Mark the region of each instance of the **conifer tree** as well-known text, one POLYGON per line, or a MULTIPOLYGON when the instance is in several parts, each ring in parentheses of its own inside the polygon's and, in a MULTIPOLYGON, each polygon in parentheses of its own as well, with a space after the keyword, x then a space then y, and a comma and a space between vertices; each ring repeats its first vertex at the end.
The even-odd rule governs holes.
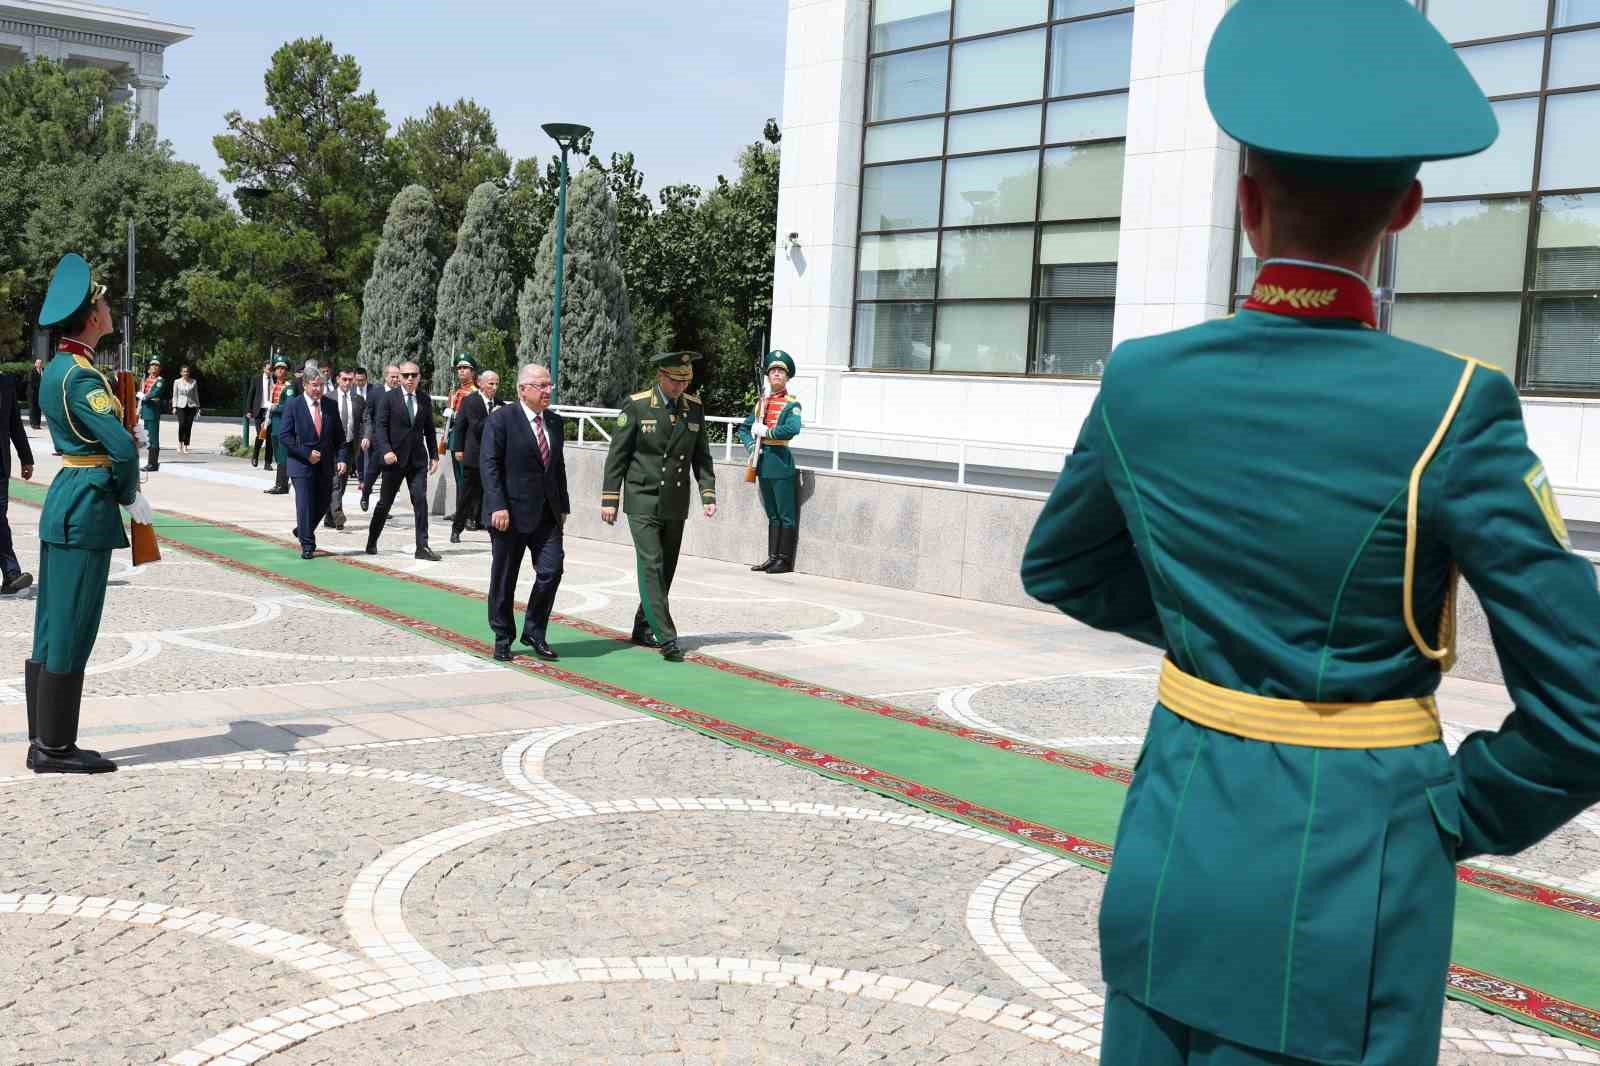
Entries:
MULTIPOLYGON (((589 167, 572 177, 569 184, 558 394, 561 403, 584 406, 611 406, 636 385, 635 339, 618 233, 616 208, 601 172, 589 167)), ((519 363, 549 363, 553 307, 555 223, 543 236, 533 271, 523 288, 518 306, 523 337, 517 351, 519 363)))
POLYGON ((470 350, 473 338, 489 328, 510 331, 515 325, 516 297, 510 250, 510 230, 504 195, 494 183, 481 183, 470 196, 454 250, 444 268, 438 291, 433 347, 433 388, 436 393, 448 393, 456 386, 451 366, 457 353, 470 350))
POLYGON ((384 364, 402 359, 424 360, 430 350, 441 268, 442 234, 438 210, 430 193, 423 186, 412 184, 399 191, 390 206, 370 276, 364 290, 359 363, 372 374, 381 375, 384 364))

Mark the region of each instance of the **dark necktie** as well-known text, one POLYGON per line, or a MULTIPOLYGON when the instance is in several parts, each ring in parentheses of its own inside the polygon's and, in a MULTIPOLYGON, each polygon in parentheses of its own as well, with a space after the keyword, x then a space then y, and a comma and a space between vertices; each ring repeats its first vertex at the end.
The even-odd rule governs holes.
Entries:
POLYGON ((405 398, 407 414, 409 419, 414 421, 415 417, 415 400, 413 394, 407 393, 405 398))
POLYGON ((534 423, 542 464, 548 468, 550 456, 550 450, 541 415, 535 415, 534 423))

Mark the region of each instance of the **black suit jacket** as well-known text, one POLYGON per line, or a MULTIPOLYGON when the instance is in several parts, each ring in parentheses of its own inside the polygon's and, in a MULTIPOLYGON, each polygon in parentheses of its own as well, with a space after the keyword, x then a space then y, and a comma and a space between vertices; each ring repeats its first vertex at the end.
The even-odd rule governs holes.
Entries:
MULTIPOLYGON (((366 398, 362 391, 352 387, 349 398, 350 416, 347 421, 341 414, 341 423, 343 427, 345 440, 344 445, 347 452, 355 448, 364 437, 367 420, 366 398)), ((331 399, 337 409, 341 398, 338 389, 325 391, 325 397, 331 399)))
POLYGON ((549 410, 543 413, 552 456, 548 468, 541 462, 539 449, 522 404, 515 401, 497 409, 485 422, 479 464, 484 492, 481 522, 489 529, 493 512, 508 509, 515 530, 530 535, 543 522, 547 508, 557 516, 571 512, 564 461, 562 418, 549 410))
POLYGON ((487 402, 481 392, 475 392, 463 399, 457 414, 461 424, 460 431, 460 441, 463 454, 463 463, 470 466, 477 466, 480 460, 481 448, 485 426, 490 414, 487 402))
POLYGON ((372 450, 381 465, 387 453, 393 451, 397 457, 397 468, 406 470, 421 466, 425 468, 437 458, 437 436, 430 397, 420 392, 415 394, 416 416, 414 420, 407 417, 404 388, 398 388, 381 398, 374 416, 374 429, 372 450))
POLYGON ((261 373, 255 373, 249 380, 246 390, 246 399, 243 414, 253 417, 262 409, 269 406, 268 399, 271 393, 263 392, 261 373))
MULTIPOLYGON (((34 458, 25 432, 18 402, 18 378, 10 373, 0 375, 0 425, 16 450, 23 465, 33 466, 34 458)), ((0 484, 11 475, 11 448, 0 442, 0 484)))
POLYGON ((380 382, 370 382, 365 388, 363 415, 363 420, 359 427, 359 438, 371 441, 375 428, 375 416, 382 399, 388 392, 387 387, 380 382))

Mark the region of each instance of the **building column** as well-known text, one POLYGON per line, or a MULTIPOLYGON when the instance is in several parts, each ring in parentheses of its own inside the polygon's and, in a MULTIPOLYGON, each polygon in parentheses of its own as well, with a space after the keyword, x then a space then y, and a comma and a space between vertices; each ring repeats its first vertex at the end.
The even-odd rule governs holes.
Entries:
POLYGON ((1216 126, 1205 100, 1203 78, 1205 55, 1213 34, 1227 7, 1227 0, 1138 0, 1135 11, 1114 342, 1192 325, 1227 314, 1234 261, 1238 145, 1216 126))
POLYGON ((164 75, 149 76, 138 75, 129 80, 136 94, 136 105, 137 121, 150 126, 154 129, 159 129, 159 92, 170 80, 164 75))
POLYGON ((865 89, 869 0, 789 0, 771 346, 791 352, 799 367, 792 390, 805 406, 808 419, 824 424, 835 423, 838 411, 837 379, 849 366, 865 89))

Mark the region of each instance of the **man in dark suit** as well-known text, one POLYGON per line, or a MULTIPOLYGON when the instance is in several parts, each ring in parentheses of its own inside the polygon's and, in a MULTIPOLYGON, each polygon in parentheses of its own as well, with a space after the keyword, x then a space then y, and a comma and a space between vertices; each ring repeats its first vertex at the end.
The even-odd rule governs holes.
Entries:
POLYGON ((372 446, 375 428, 376 414, 384 395, 400 387, 399 364, 387 364, 384 369, 382 382, 369 384, 366 388, 365 424, 361 428, 365 465, 361 475, 361 510, 367 511, 372 488, 381 470, 381 454, 372 446))
POLYGON ((312 559, 316 549, 315 536, 317 527, 328 511, 335 477, 345 473, 344 452, 346 441, 337 406, 332 398, 323 395, 324 379, 313 365, 307 364, 302 383, 303 396, 292 397, 283 413, 281 430, 289 478, 294 489, 297 521, 295 534, 300 543, 302 559, 312 559))
POLYGON ((44 359, 36 358, 33 364, 33 368, 29 376, 28 391, 30 406, 30 424, 32 429, 39 431, 42 427, 42 408, 40 402, 40 391, 44 368, 44 359))
POLYGON ((252 377, 247 387, 243 415, 253 423, 255 428, 255 438, 252 448, 252 466, 258 466, 263 443, 267 445, 267 470, 272 468, 274 447, 267 430, 269 409, 272 402, 273 371, 269 360, 263 363, 258 373, 252 377))
POLYGON ((379 538, 401 483, 407 484, 415 518, 415 558, 439 562, 441 556, 431 550, 428 541, 427 479, 438 467, 437 431, 430 396, 418 390, 420 371, 416 362, 407 361, 399 365, 400 387, 387 393, 376 407, 372 450, 380 457, 382 483, 379 503, 372 516, 366 550, 368 555, 377 555, 379 538))
POLYGON ((562 530, 571 508, 564 464, 562 419, 549 409, 552 385, 548 369, 533 363, 522 368, 517 383, 518 402, 498 408, 486 421, 479 462, 484 494, 483 515, 491 537, 492 557, 487 617, 495 638, 495 659, 509 662, 515 627, 513 604, 523 553, 531 554, 536 572, 520 639, 542 659, 555 660, 559 657, 547 642, 547 628, 563 570, 564 553, 562 530))
POLYGON ((459 543, 463 528, 477 528, 483 497, 479 458, 485 423, 494 409, 499 406, 497 399, 498 374, 487 369, 477 376, 475 391, 465 397, 457 410, 452 429, 451 452, 462 470, 462 484, 453 521, 450 543, 459 543))
MULTIPOLYGON (((8 440, 0 440, 0 594, 13 594, 31 585, 33 579, 31 574, 24 572, 15 554, 12 536, 8 523, 9 481, 11 470, 11 446, 15 446, 20 462, 20 472, 23 480, 31 479, 35 460, 22 422, 17 396, 18 379, 10 374, 0 374, 0 421, 8 440)), ((35 385, 33 409, 38 410, 38 386, 35 385)))
POLYGON ((330 529, 342 530, 346 523, 343 507, 343 497, 349 477, 362 453, 360 445, 359 429, 365 421, 365 394, 355 387, 355 371, 348 368, 339 371, 337 390, 331 399, 338 409, 344 440, 339 456, 344 466, 336 475, 332 487, 332 494, 325 522, 330 529))

